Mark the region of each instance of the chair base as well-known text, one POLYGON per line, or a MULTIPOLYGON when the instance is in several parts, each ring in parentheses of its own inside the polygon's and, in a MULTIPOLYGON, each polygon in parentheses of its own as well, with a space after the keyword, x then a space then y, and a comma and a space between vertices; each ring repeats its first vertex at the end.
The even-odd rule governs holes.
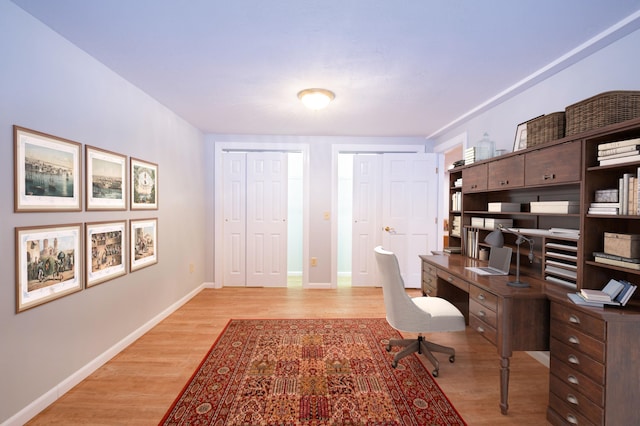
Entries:
POLYGON ((396 368, 399 360, 411 354, 416 353, 422 354, 427 357, 434 367, 432 374, 436 378, 439 373, 439 362, 435 357, 432 352, 444 353, 449 355, 449 360, 451 363, 455 362, 455 351, 453 348, 444 346, 425 340, 423 336, 419 335, 416 339, 410 339, 390 340, 387 346, 387 351, 391 351, 391 348, 395 346, 403 347, 405 348, 395 355, 391 367, 396 368))

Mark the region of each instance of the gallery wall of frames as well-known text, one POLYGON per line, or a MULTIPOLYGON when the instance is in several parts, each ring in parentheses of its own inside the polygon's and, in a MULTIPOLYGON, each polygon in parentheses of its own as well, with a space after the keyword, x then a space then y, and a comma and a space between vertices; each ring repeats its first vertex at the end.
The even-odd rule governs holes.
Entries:
POLYGON ((20 312, 142 269, 158 263, 158 217, 140 218, 127 217, 126 211, 158 210, 159 180, 159 164, 90 146, 79 143, 59 137, 14 125, 14 213, 114 211, 113 218, 106 221, 22 227, 15 227, 16 273, 16 313, 20 312), (83 153, 85 166, 83 176, 83 153))

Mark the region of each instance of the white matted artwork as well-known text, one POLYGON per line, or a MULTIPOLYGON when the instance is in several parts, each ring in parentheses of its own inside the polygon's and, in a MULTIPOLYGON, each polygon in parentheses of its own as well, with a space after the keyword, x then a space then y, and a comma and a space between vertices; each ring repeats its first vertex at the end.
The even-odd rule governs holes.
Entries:
POLYGON ((130 220, 130 272, 158 263, 158 218, 150 218, 148 219, 130 220))
POLYGON ((85 226, 86 243, 85 247, 86 269, 86 288, 90 287, 126 274, 126 254, 127 250, 126 235, 126 220, 121 221, 86 223, 85 226))
POLYGON ((134 158, 130 158, 130 178, 131 182, 130 187, 131 197, 130 210, 151 210, 158 209, 158 164, 148 162, 134 158))
POLYGON ((127 157, 123 155, 87 145, 85 146, 86 176, 86 181, 85 185, 86 191, 86 210, 126 210, 127 204, 127 157))

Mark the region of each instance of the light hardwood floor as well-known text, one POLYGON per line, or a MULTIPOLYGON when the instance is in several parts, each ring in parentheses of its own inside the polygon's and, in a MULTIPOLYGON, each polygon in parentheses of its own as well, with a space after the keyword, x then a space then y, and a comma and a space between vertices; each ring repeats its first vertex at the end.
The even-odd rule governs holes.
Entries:
MULTIPOLYGON (((73 424, 106 425, 155 425, 159 422, 229 320, 233 318, 330 318, 385 317, 381 289, 341 287, 333 290, 304 290, 299 287, 287 288, 238 288, 206 289, 111 360, 33 419, 30 425, 73 424)), ((467 328, 466 332, 433 334, 427 337, 442 344, 454 346, 456 350, 456 363, 450 364, 445 356, 437 355, 441 361, 440 374, 436 380, 464 419, 470 425, 545 425, 548 385, 548 369, 525 353, 515 353, 511 360, 510 407, 508 415, 501 415, 499 407, 499 360, 495 348, 477 333, 467 328)))

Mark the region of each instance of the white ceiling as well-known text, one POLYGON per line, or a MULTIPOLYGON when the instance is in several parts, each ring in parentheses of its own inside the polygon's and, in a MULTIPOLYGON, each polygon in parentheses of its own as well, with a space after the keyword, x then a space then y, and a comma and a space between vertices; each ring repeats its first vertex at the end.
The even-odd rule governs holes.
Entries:
POLYGON ((13 2, 206 133, 247 134, 374 136, 428 136, 523 81, 533 80, 533 75, 593 38, 608 34, 603 40, 569 59, 569 63, 640 26, 638 18, 618 32, 609 29, 640 10, 640 0, 236 0, 12 0, 13 2), (305 110, 296 97, 298 90, 319 86, 336 92, 336 99, 326 110, 315 112, 305 110))

